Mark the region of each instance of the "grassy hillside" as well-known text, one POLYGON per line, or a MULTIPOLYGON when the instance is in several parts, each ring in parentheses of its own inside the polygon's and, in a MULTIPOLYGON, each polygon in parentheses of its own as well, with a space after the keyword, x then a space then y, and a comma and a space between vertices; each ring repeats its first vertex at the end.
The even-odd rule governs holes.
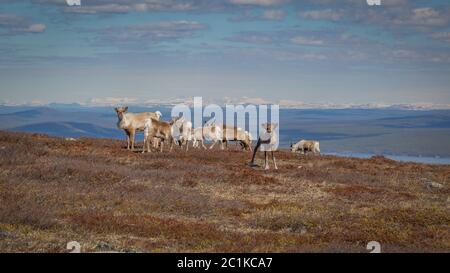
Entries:
POLYGON ((64 252, 67 241, 80 241, 84 251, 105 250, 147 252, 342 252, 365 252, 366 243, 373 240, 381 242, 384 252, 397 252, 450 251, 450 167, 396 162, 380 157, 369 159, 353 159, 328 156, 299 157, 286 152, 278 152, 280 170, 266 172, 246 166, 251 154, 237 151, 201 151, 143 154, 130 152, 124 149, 124 142, 98 139, 84 139, 72 141, 40 135, 0 132, 0 252, 36 251, 41 252, 64 252), (441 184, 442 188, 429 187, 431 181, 441 184))

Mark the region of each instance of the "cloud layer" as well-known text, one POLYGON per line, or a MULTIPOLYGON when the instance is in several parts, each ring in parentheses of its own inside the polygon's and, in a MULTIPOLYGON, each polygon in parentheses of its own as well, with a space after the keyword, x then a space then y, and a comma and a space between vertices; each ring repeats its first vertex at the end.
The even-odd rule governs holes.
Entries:
POLYGON ((300 1, 278 0, 86 0, 79 6, 68 6, 65 0, 26 0, 22 1, 0 0, 0 79, 3 99, 12 100, 20 96, 27 97, 26 90, 33 89, 35 93, 66 97, 60 90, 67 90, 67 96, 114 97, 143 97, 147 94, 158 96, 184 93, 216 96, 229 95, 244 95, 250 97, 283 97, 288 100, 319 100, 331 98, 335 100, 397 101, 401 98, 413 101, 450 101, 448 72, 450 74, 450 2, 442 0, 424 1, 402 0, 382 1, 381 7, 369 7, 365 0, 310 0, 300 1))
POLYGON ((0 13, 0 34, 9 35, 14 35, 22 33, 40 33, 46 30, 46 25, 41 23, 31 23, 27 18, 13 14, 5 13, 0 13))

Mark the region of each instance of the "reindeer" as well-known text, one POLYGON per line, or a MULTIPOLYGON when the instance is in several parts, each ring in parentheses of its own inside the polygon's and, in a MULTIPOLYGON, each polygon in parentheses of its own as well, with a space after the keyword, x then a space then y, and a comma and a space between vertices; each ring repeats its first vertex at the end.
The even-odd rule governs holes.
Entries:
POLYGON ((250 133, 246 131, 241 128, 223 125, 223 135, 222 140, 221 149, 224 150, 224 142, 228 150, 228 142, 231 141, 235 141, 240 144, 243 149, 244 150, 248 150, 252 151, 251 145, 252 143, 252 137, 250 133))
POLYGON ((208 148, 211 149, 214 147, 216 143, 220 142, 222 138, 222 131, 220 127, 215 124, 215 121, 214 121, 210 123, 205 123, 205 126, 197 128, 194 129, 192 135, 193 145, 194 149, 199 147, 199 141, 204 149, 208 149, 207 148, 204 144, 204 140, 208 140, 213 142, 213 144, 208 148))
POLYGON ((275 130, 279 124, 273 123, 266 123, 262 125, 263 130, 259 137, 253 153, 252 159, 249 165, 253 167, 255 166, 259 166, 254 163, 256 154, 259 148, 261 147, 261 151, 264 151, 265 158, 264 169, 269 171, 269 165, 268 152, 271 152, 272 159, 274 166, 276 170, 278 169, 275 158, 274 153, 277 149, 278 141, 278 137, 275 130))
POLYGON ((168 144, 170 144, 170 148, 169 152, 172 152, 174 140, 173 135, 173 125, 178 120, 174 119, 169 122, 160 121, 156 119, 150 118, 145 120, 144 135, 144 144, 142 153, 145 153, 146 149, 149 153, 151 152, 150 145, 151 139, 156 138, 160 139, 160 152, 163 152, 163 147, 165 142, 168 141, 168 144))
POLYGON ((181 147, 186 144, 186 153, 188 150, 189 146, 189 142, 192 138, 192 122, 188 121, 186 121, 184 117, 180 117, 182 118, 175 118, 173 119, 174 123, 174 136, 180 147, 181 147))
POLYGON ((314 154, 320 154, 320 145, 318 141, 304 140, 302 140, 294 144, 291 144, 291 152, 293 152, 294 153, 299 151, 302 154, 306 154, 307 152, 311 152, 314 154))
POLYGON ((159 120, 162 115, 161 112, 158 111, 154 113, 153 112, 133 113, 127 112, 129 107, 116 107, 115 110, 118 116, 118 122, 117 124, 118 128, 124 130, 126 134, 127 140, 127 149, 133 151, 135 142, 135 135, 137 131, 143 131, 145 127, 145 121, 150 118, 157 120, 159 120))

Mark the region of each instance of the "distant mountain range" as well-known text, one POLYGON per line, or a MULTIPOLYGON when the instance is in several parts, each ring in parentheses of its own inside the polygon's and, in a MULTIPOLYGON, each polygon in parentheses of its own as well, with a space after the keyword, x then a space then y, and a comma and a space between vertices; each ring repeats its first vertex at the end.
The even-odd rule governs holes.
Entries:
MULTIPOLYGON (((203 99, 203 105, 213 104, 224 105, 228 104, 239 105, 256 104, 254 105, 267 104, 277 104, 283 109, 382 109, 405 110, 450 110, 450 104, 416 103, 398 103, 394 104, 378 103, 361 104, 351 103, 311 103, 293 100, 283 100, 273 101, 261 98, 252 98, 248 97, 234 98, 225 97, 225 98, 218 100, 203 99)), ((84 103, 72 103, 68 104, 60 103, 50 103, 46 104, 42 103, 29 103, 20 104, 6 103, 0 104, 0 106, 6 107, 10 106, 17 107, 49 107, 54 109, 73 110, 87 109, 95 107, 114 107, 120 105, 124 105, 138 107, 170 107, 182 103, 193 107, 193 98, 178 98, 161 100, 157 99, 151 100, 145 100, 133 98, 105 98, 103 99, 92 99, 84 103)))
MULTIPOLYGON (((450 110, 400 110, 391 108, 375 109, 367 109, 352 108, 348 109, 280 109, 280 132, 279 136, 281 147, 287 148, 291 142, 303 139, 313 139, 321 142, 321 151, 326 152, 352 152, 372 154, 433 156, 450 157, 450 110)), ((117 128, 117 115, 111 106, 93 107, 54 104, 46 107, 16 106, 0 106, 0 130, 40 133, 56 136, 77 138, 83 137, 124 139, 124 132, 117 128)), ((154 111, 159 110, 163 113, 162 120, 169 120, 172 108, 167 106, 145 107, 136 105, 129 108, 133 112, 154 111)), ((140 133, 139 139, 143 138, 140 133)))
POLYGON ((122 137, 123 133, 116 128, 117 117, 111 109, 107 112, 97 110, 97 112, 75 111, 75 109, 58 109, 47 107, 41 107, 29 109, 18 107, 16 112, 11 112, 16 107, 0 107, 0 129, 6 129, 12 131, 42 133, 55 136, 68 137, 86 137, 115 138, 122 137))
POLYGON ((105 128, 91 124, 87 123, 67 122, 46 122, 34 124, 21 126, 10 129, 11 131, 39 133, 63 137, 72 137, 77 138, 81 137, 102 138, 118 138, 123 136, 122 132, 116 129, 105 128))

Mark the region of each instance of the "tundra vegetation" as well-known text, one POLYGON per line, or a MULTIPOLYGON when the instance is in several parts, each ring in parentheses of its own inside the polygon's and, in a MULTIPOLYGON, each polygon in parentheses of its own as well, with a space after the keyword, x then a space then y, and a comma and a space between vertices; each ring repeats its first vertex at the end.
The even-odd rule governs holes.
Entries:
MULTIPOLYGON (((232 147, 226 152, 217 147, 212 150, 194 149, 187 152, 176 149, 171 153, 141 153, 127 151, 125 142, 106 139, 78 139, 72 141, 35 134, 0 132, 0 252, 66 252, 66 244, 71 241, 79 241, 83 252, 105 251, 156 252, 365 252, 368 241, 380 241, 383 252, 433 252, 450 250, 450 216, 449 212, 450 166, 395 162, 382 157, 367 159, 342 158, 333 156, 300 156, 289 151, 277 151, 278 170, 265 171, 246 167, 251 155, 232 147)), ((263 161, 262 154, 257 153, 257 162, 263 161)))

